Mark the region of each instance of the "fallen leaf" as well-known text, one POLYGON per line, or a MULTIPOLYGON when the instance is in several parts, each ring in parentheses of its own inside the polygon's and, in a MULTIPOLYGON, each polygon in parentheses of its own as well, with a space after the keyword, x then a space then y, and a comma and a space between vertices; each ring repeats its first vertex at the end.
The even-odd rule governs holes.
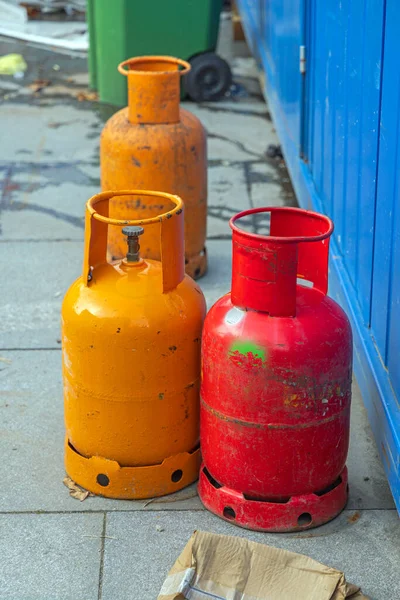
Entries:
POLYGON ((12 360, 4 357, 0 357, 0 362, 5 362, 3 363, 11 364, 12 361, 10 361, 12 360))
POLYGON ((37 79, 27 87, 33 91, 33 93, 37 93, 46 87, 50 86, 51 84, 52 83, 48 80, 42 79, 37 79))
POLYGON ((88 91, 84 91, 86 92, 79 92, 76 97, 77 97, 78 101, 96 101, 98 100, 98 96, 97 92, 93 91, 92 92, 88 91))
POLYGON ((87 497, 95 495, 82 488, 77 484, 68 476, 63 479, 64 484, 69 490, 69 495, 73 498, 79 500, 80 502, 84 501, 87 497))
POLYGON ((360 519, 361 515, 359 511, 357 511, 355 512, 347 518, 348 522, 351 523, 355 523, 360 519))

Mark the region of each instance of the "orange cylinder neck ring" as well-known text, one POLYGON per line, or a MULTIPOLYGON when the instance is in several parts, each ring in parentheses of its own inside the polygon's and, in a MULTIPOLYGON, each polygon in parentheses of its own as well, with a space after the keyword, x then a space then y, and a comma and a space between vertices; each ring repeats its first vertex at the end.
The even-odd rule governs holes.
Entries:
POLYGON ((128 118, 131 123, 157 124, 177 123, 180 119, 179 111, 180 97, 180 76, 190 71, 190 64, 180 59, 167 56, 143 56, 129 59, 119 64, 118 71, 128 77, 128 118))

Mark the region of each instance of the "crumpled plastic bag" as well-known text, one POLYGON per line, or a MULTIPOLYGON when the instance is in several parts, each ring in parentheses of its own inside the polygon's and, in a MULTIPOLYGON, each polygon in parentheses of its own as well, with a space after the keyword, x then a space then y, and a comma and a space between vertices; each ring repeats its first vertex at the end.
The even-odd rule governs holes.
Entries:
POLYGON ((9 54, 0 57, 0 75, 11 75, 22 74, 27 70, 27 65, 22 55, 18 54, 9 54))

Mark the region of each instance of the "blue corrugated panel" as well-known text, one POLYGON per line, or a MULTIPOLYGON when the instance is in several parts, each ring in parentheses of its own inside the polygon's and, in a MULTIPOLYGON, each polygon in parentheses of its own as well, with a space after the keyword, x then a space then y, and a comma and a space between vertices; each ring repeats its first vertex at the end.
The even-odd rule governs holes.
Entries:
POLYGON ((301 100, 301 83, 297 77, 294 79, 288 75, 292 70, 294 64, 298 65, 299 57, 299 46, 302 35, 301 0, 282 0, 278 2, 264 2, 265 9, 264 15, 263 29, 260 36, 263 41, 263 49, 268 61, 268 68, 270 75, 274 82, 274 88, 278 97, 282 99, 282 109, 281 118, 285 120, 285 126, 289 135, 297 144, 300 128, 300 116, 298 107, 301 100))
POLYGON ((371 324, 372 332, 382 363, 386 368, 394 394, 394 398, 389 397, 385 398, 387 412, 390 416, 392 427, 388 427, 381 441, 384 461, 395 466, 400 474, 400 458, 393 449, 393 430, 400 438, 400 409, 398 401, 400 397, 400 369, 399 365, 400 349, 400 146, 400 73, 399 50, 400 22, 400 6, 396 0, 388 0, 387 5, 384 50, 384 59, 380 129, 379 160, 375 230, 374 275, 373 279, 371 324))
POLYGON ((355 291, 365 323, 368 327, 370 320, 373 248, 373 233, 375 210, 377 157, 379 126, 383 8, 382 0, 326 0, 322 3, 317 0, 310 0, 310 10, 313 18, 309 25, 308 38, 311 42, 307 70, 306 93, 309 115, 306 155, 309 159, 309 168, 324 209, 335 221, 336 239, 355 291))
POLYGON ((335 223, 335 236, 332 242, 330 285, 331 292, 346 309, 352 321, 355 343, 355 370, 397 506, 400 511, 400 370, 397 365, 400 348, 400 141, 400 66, 398 47, 400 32, 400 3, 395 0, 259 0, 258 5, 250 0, 238 0, 246 33, 265 71, 266 93, 300 205, 330 214, 335 223), (305 76, 299 72, 299 47, 302 43, 306 45, 307 67, 305 76))

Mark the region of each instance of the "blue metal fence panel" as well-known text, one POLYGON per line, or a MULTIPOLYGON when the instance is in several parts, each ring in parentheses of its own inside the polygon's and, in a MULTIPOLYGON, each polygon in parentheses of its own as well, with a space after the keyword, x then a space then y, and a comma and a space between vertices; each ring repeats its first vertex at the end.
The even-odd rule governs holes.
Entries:
POLYGON ((285 126, 294 143, 298 144, 300 129, 300 115, 298 107, 301 101, 301 81, 297 78, 293 80, 286 75, 291 72, 294 65, 299 65, 299 46, 302 42, 302 0, 282 0, 278 2, 264 2, 265 9, 262 35, 265 42, 265 49, 268 60, 270 73, 273 80, 277 96, 282 99, 282 117, 285 121, 285 126))
POLYGON ((337 244, 342 254, 359 303, 365 324, 370 325, 373 248, 374 244, 373 233, 375 214, 376 180, 380 101, 383 7, 382 0, 326 0, 322 3, 317 0, 310 0, 310 11, 313 17, 309 25, 308 39, 312 43, 308 53, 308 74, 306 88, 309 115, 306 153, 310 170, 325 211, 335 222, 337 244))
MULTIPOLYGON (((382 95, 377 196, 375 234, 374 274, 372 296, 372 312, 371 327, 381 360, 385 366, 394 393, 384 398, 387 412, 391 421, 392 429, 397 435, 397 443, 400 436, 400 370, 399 366, 400 346, 400 146, 400 65, 398 55, 398 49, 400 26, 400 8, 397 0, 387 0, 386 14, 382 95)), ((400 474, 400 457, 392 440, 392 432, 387 428, 387 436, 381 440, 383 459, 389 466, 394 465, 393 469, 400 474)))
POLYGON ((400 5, 397 0, 283 0, 258 0, 257 13, 247 10, 254 0, 238 0, 246 34, 265 72, 265 90, 299 202, 304 208, 313 208, 331 215, 335 223, 330 264, 330 292, 344 307, 351 319, 355 343, 354 362, 356 374, 368 412, 370 421, 397 506, 400 511, 400 416, 398 399, 400 392, 400 370, 397 366, 400 344, 400 195, 398 176, 400 165, 400 66, 397 47, 400 29, 400 5), (307 68, 305 80, 299 71, 298 52, 302 43, 306 44, 307 68))
MULTIPOLYGON (((383 361, 386 366, 392 363, 392 371, 400 372, 399 366, 393 363, 399 355, 399 297, 398 292, 399 278, 395 276, 399 271, 398 259, 399 253, 399 204, 400 200, 399 189, 400 151, 399 145, 400 125, 400 68, 398 50, 400 26, 400 13, 397 3, 392 1, 387 3, 387 21, 385 35, 384 60, 384 84, 382 92, 382 100, 377 201, 376 221, 374 279, 372 306, 372 330, 383 361)), ((400 387, 397 380, 396 391, 400 396, 400 387)), ((400 376, 393 373, 394 378, 400 376)))

